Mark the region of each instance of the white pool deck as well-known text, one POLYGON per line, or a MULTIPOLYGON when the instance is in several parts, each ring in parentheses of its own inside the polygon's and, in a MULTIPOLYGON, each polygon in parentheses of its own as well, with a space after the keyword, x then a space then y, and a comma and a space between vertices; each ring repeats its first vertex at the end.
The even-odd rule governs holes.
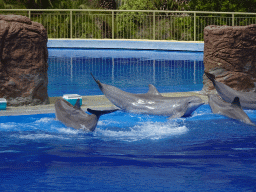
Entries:
MULTIPOLYGON (((200 41, 173 41, 151 40, 134 40, 114 39, 116 40, 108 39, 48 39, 47 48, 60 48, 83 49, 122 49, 145 50, 152 50, 175 51, 204 52, 204 42, 200 41)), ((55 113, 55 109, 54 104, 58 97, 49 97, 50 103, 49 105, 27 106, 13 107, 7 106, 7 110, 0 110, 0 116, 12 116, 23 115, 40 114, 55 113)), ((105 109, 116 108, 103 94, 98 96, 83 96, 82 99, 83 104, 81 109, 86 110, 87 108, 98 109, 105 109)), ((198 91, 199 92, 180 92, 162 93, 163 96, 173 97, 190 96, 198 96, 202 98, 205 103, 208 103, 208 99, 207 96, 202 94, 198 91)))
POLYGON ((204 50, 204 41, 178 41, 170 40, 166 41, 162 40, 145 40, 123 39, 48 39, 47 47, 50 48, 55 48, 88 49, 121 49, 144 50, 153 50, 176 51, 184 51, 199 52, 203 52, 204 50))

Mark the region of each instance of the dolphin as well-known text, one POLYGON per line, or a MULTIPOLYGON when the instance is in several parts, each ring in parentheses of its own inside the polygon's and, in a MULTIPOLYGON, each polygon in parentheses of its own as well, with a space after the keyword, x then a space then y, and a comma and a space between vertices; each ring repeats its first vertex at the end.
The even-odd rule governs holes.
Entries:
POLYGON ((232 103, 228 103, 224 101, 216 95, 208 95, 209 103, 210 106, 213 113, 216 114, 220 114, 230 118, 238 120, 249 125, 256 126, 254 123, 252 123, 248 116, 243 110, 241 107, 239 97, 235 97, 232 103))
POLYGON ((256 109, 256 93, 250 92, 245 92, 237 91, 224 84, 219 82, 215 80, 215 75, 205 72, 205 74, 212 82, 214 86, 221 98, 225 101, 229 103, 231 103, 235 97, 239 97, 240 101, 240 103, 243 109, 256 109))
POLYGON ((91 74, 93 78, 103 93, 114 105, 118 107, 122 110, 127 112, 143 114, 168 116, 171 118, 187 117, 195 110, 200 106, 204 104, 201 98, 197 96, 179 97, 163 97, 153 85, 149 84, 149 91, 144 94, 134 94, 123 91, 113 86, 102 83, 98 80, 91 74))
POLYGON ((87 109, 88 112, 92 113, 92 115, 90 115, 84 112, 80 107, 80 99, 77 100, 75 106, 72 105, 64 99, 60 97, 55 103, 55 111, 56 119, 60 121, 67 126, 70 127, 77 129, 81 129, 86 130, 93 132, 95 129, 97 125, 99 118, 101 115, 111 113, 117 110, 119 109, 109 110, 105 110, 101 111, 97 110, 87 109))

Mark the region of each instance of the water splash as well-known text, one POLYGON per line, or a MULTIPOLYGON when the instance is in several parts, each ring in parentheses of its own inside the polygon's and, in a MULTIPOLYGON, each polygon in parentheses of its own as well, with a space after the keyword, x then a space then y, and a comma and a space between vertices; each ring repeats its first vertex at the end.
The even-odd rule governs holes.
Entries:
POLYGON ((34 140, 44 139, 42 140, 49 139, 61 139, 59 140, 70 139, 61 135, 57 135, 44 133, 37 133, 35 134, 19 135, 17 135, 15 136, 21 139, 34 140))
POLYGON ((10 123, 0 123, 0 130, 3 130, 1 131, 6 130, 12 129, 16 127, 16 123, 12 122, 8 122, 10 123))
POLYGON ((110 140, 115 140, 132 141, 145 140, 143 139, 157 140, 172 136, 174 136, 184 134, 188 131, 187 127, 178 123, 174 121, 160 122, 154 122, 150 121, 152 122, 144 122, 138 123, 138 124, 131 127, 121 128, 108 126, 107 128, 103 126, 100 127, 94 132, 94 136, 99 137, 101 137, 104 141, 105 139, 110 140))
POLYGON ((46 118, 42 118, 40 119, 35 121, 35 123, 49 123, 53 121, 54 119, 55 118, 51 118, 45 117, 46 118))
POLYGON ((62 134, 75 135, 79 134, 81 131, 76 129, 63 127, 64 128, 56 128, 57 131, 62 134))

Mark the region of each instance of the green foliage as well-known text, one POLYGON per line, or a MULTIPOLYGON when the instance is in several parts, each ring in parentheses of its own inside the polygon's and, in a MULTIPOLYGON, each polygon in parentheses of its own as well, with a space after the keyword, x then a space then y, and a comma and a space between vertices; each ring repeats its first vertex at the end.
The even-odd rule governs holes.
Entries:
POLYGON ((123 5, 118 9, 123 10, 153 10, 155 9, 154 4, 152 1, 153 0, 129 0, 125 2, 127 3, 123 5))
MULTIPOLYGON (((70 29, 71 25, 70 20, 70 12, 57 11, 59 12, 53 11, 55 12, 46 12, 44 13, 40 12, 36 13, 32 13, 31 19, 34 21, 39 22, 43 24, 47 30, 48 36, 50 38, 70 38, 70 29)), ((103 22, 95 16, 93 12, 86 12, 85 14, 82 12, 72 12, 72 38, 101 38, 102 31, 101 26, 103 22)), ((52 5, 53 3, 54 8, 61 9, 88 9, 92 8, 91 6, 99 6, 101 5, 93 0, 52 0, 52 5)))
POLYGON ((99 3, 95 2, 91 4, 89 3, 92 1, 86 0, 54 0, 53 5, 54 8, 61 9, 88 9, 92 8, 92 6, 99 8, 97 7, 99 7, 99 3))
POLYGON ((183 1, 177 0, 179 1, 173 0, 153 0, 154 5, 157 10, 184 10, 186 5, 186 1, 182 0, 183 1))
MULTIPOLYGON (((117 29, 118 37, 129 38, 140 38, 153 39, 153 13, 145 12, 122 12, 117 15, 116 19, 117 23, 117 29)), ((168 13, 158 13, 157 21, 156 25, 158 26, 155 35, 156 39, 175 39, 184 40, 191 39, 191 30, 185 29, 185 25, 188 27, 187 23, 190 23, 191 19, 182 15, 176 15, 179 17, 175 17, 168 13)), ((185 5, 185 1, 165 0, 129 0, 126 4, 120 7, 120 9, 125 10, 182 10, 185 5)))
MULTIPOLYGON (((112 38, 112 27, 114 24, 114 37, 117 38, 137 39, 135 38, 152 39, 155 35, 155 39, 164 40, 193 40, 195 31, 197 35, 195 40, 203 40, 203 31, 205 26, 210 25, 232 25, 232 18, 230 14, 197 14, 196 25, 194 29, 194 19, 193 14, 183 13, 177 13, 155 12, 155 20, 152 12, 137 12, 133 11, 125 12, 115 12, 113 23, 112 22, 112 12, 85 12, 73 11, 72 18, 72 38, 112 38), (155 21, 155 28, 152 27, 155 21)), ((126 3, 119 7, 120 10, 180 10, 203 11, 242 12, 256 12, 256 0, 167 0, 125 0, 126 3)), ((21 9, 32 8, 77 9, 112 9, 116 7, 117 1, 113 0, 0 0, 0 9, 23 8, 21 9)), ((42 12, 32 12, 31 19, 41 23, 47 28, 49 38, 70 38, 70 12, 42 12)), ((235 15, 235 25, 248 25, 256 22, 255 16, 241 16, 235 15)), ((27 15, 29 13, 25 12, 15 12, 15 14, 27 15)), ((7 15, 7 12, 2 13, 7 15)))
POLYGON ((0 8, 3 9, 22 9, 26 8, 24 4, 22 2, 13 0, 0 0, 0 8))
POLYGON ((192 30, 191 32, 192 19, 190 16, 178 15, 171 15, 164 17, 160 15, 157 17, 156 28, 156 39, 159 40, 178 40, 187 41, 192 40, 192 30))
MULTIPOLYGON (((143 12, 119 12, 116 17, 117 25, 117 29, 118 37, 136 38, 135 37, 135 36, 139 36, 141 35, 139 31, 139 26, 142 26, 143 23, 147 17, 149 13, 143 12)), ((119 7, 119 9, 122 10, 154 10, 155 8, 153 2, 150 0, 130 0, 125 2, 127 3, 119 7)), ((151 15, 151 19, 152 21, 152 17, 151 15)))
POLYGON ((13 6, 9 4, 5 4, 7 3, 3 0, 0 0, 0 9, 9 9, 13 8, 13 6))
MULTIPOLYGON (((206 11, 227 12, 255 12, 256 10, 256 0, 242 0, 244 1, 238 0, 190 0, 188 4, 188 8, 189 10, 198 11, 206 11)), ((232 16, 229 14, 197 14, 196 26, 197 40, 203 40, 203 30, 206 26, 211 25, 232 25, 232 16)), ((245 25, 245 23, 250 24, 249 21, 250 19, 246 18, 242 19, 238 19, 239 15, 235 15, 235 25, 245 25)), ((193 26, 193 31, 195 30, 193 26)))
POLYGON ((32 9, 34 8, 39 9, 52 8, 52 2, 50 2, 54 0, 5 0, 6 3, 13 5, 13 8, 24 8, 22 9, 28 8, 32 9))
POLYGON ((104 38, 108 38, 105 36, 107 29, 104 28, 104 26, 109 20, 109 18, 102 15, 102 13, 95 12, 91 12, 85 13, 79 12, 81 13, 76 13, 75 17, 73 20, 73 29, 74 35, 73 33, 73 38, 97 38, 99 39, 104 38), (98 15, 101 14, 101 17, 98 15))
POLYGON ((208 11, 227 12, 255 12, 256 10, 256 0, 212 0, 190 0, 188 4, 189 9, 195 11, 208 11))

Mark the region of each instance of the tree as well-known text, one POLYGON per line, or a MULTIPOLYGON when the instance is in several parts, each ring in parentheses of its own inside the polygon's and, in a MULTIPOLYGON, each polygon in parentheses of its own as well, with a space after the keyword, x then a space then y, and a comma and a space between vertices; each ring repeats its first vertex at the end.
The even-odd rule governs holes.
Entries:
POLYGON ((13 6, 12 8, 28 8, 33 9, 31 8, 42 9, 51 8, 53 7, 52 2, 54 0, 2 0, 4 1, 8 4, 9 4, 13 6))
POLYGON ((0 9, 12 9, 14 6, 10 4, 7 4, 4 0, 0 0, 0 9))
POLYGON ((117 8, 117 4, 115 0, 100 0, 101 2, 100 1, 101 8, 106 9, 116 9, 117 8))
POLYGON ((155 6, 157 10, 184 10, 186 5, 188 2, 188 0, 154 0, 154 6, 155 6))
POLYGON ((192 11, 208 11, 227 12, 255 12, 256 10, 256 0, 212 0, 190 0, 188 4, 188 9, 192 11))

